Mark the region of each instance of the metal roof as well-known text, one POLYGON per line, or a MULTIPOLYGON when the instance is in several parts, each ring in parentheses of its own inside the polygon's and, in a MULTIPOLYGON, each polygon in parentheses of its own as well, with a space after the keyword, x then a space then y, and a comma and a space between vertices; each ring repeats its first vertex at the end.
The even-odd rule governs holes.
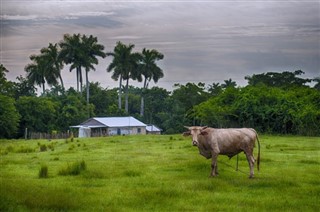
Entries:
POLYGON ((91 128, 102 127, 146 127, 147 125, 138 120, 133 117, 129 116, 130 117, 95 117, 88 120, 79 125, 82 126, 86 126, 91 128), (93 124, 93 123, 95 121, 99 123, 93 124))
POLYGON ((148 125, 146 128, 147 131, 150 132, 161 132, 162 130, 154 125, 148 125))
POLYGON ((70 128, 103 128, 107 126, 104 125, 77 125, 73 126, 70 126, 70 128))

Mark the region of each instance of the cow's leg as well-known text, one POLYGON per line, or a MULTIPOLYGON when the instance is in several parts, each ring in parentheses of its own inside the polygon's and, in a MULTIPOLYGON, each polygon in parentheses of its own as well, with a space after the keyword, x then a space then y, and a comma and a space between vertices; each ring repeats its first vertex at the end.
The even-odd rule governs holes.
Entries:
POLYGON ((210 177, 212 177, 216 176, 217 172, 217 156, 219 155, 213 154, 212 155, 212 159, 211 168, 212 168, 210 177))
POLYGON ((254 176, 254 164, 255 160, 253 156, 253 151, 251 150, 249 151, 247 151, 245 152, 246 156, 249 166, 250 170, 250 174, 249 178, 253 178, 254 176))
POLYGON ((218 173, 218 166, 216 161, 215 172, 216 176, 220 175, 218 173))

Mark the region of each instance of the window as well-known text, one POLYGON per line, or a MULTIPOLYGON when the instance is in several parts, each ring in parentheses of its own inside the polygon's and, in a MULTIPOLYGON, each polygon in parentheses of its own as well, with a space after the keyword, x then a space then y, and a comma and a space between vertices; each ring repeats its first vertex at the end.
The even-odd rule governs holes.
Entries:
POLYGON ((141 128, 137 128, 137 133, 140 134, 141 134, 141 128))

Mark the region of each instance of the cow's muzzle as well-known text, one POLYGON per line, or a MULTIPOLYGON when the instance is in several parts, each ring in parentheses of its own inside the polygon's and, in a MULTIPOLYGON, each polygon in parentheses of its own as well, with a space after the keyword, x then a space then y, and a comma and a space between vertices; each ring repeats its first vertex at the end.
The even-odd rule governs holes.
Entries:
POLYGON ((196 141, 194 141, 192 142, 193 146, 197 146, 198 144, 198 142, 196 141))

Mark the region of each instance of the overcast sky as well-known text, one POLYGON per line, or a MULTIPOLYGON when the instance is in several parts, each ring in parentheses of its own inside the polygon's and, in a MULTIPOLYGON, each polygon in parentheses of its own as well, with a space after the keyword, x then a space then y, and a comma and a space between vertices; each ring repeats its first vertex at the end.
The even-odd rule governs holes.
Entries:
MULTIPOLYGON (((222 82, 230 77, 240 85, 246 85, 244 76, 273 71, 277 72, 301 70, 307 73, 302 77, 311 78, 320 77, 320 0, 307 1, 271 0, 260 1, 256 0, 236 1, 230 0, 190 1, 145 1, 59 0, 1 0, 1 15, 1 62, 9 71, 6 78, 13 80, 20 75, 25 76, 24 67, 30 62, 29 55, 34 54, 39 54, 40 49, 47 46, 51 43, 57 43, 62 40, 64 34, 78 33, 96 36, 100 44, 104 45, 107 52, 112 51, 117 41, 121 41, 126 44, 135 44, 134 50, 140 51, 144 48, 155 49, 164 54, 164 60, 158 63, 163 70, 165 76, 156 85, 171 90, 174 83, 201 82, 208 84, 222 82)), ((105 71, 112 58, 100 59, 95 72, 91 71, 89 75, 89 81, 99 81, 103 87, 115 88, 119 84, 111 79, 111 74, 105 71)), ((74 71, 70 73, 67 65, 62 71, 63 78, 66 86, 76 87, 76 75, 74 71)))

